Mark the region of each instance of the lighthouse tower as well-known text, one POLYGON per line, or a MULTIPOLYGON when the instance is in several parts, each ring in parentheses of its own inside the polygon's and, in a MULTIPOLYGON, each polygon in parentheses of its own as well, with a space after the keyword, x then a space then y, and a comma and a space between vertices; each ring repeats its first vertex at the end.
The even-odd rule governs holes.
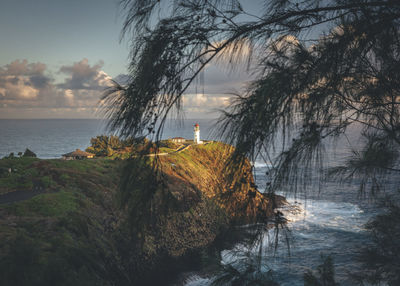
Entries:
POLYGON ((198 123, 197 122, 194 126, 194 144, 200 144, 204 143, 200 140, 200 128, 198 123))

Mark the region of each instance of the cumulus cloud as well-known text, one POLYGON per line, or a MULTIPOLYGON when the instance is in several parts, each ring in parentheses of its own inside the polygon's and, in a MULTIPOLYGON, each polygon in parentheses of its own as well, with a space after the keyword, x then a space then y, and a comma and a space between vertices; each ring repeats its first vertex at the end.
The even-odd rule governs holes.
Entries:
POLYGON ((103 71, 101 69, 104 63, 102 61, 92 66, 89 65, 89 60, 85 58, 78 62, 77 62, 70 66, 62 66, 58 72, 68 75, 69 77, 65 79, 65 82, 58 85, 60 88, 74 90, 101 90, 108 86, 111 78, 103 71))
POLYGON ((226 108, 229 104, 233 94, 241 93, 253 79, 252 75, 245 65, 239 66, 234 70, 230 70, 228 66, 220 65, 210 64, 203 73, 202 80, 199 80, 193 83, 183 98, 183 102, 184 110, 187 116, 193 118, 199 118, 203 116, 212 117, 219 117, 217 110, 226 108))
POLYGON ((0 68, 0 104, 1 112, 5 114, 13 110, 15 111, 31 113, 31 109, 41 111, 46 110, 50 113, 63 109, 65 113, 70 111, 77 112, 86 113, 86 116, 91 116, 90 111, 93 111, 96 107, 103 90, 110 85, 111 77, 101 70, 104 63, 100 62, 91 66, 86 58, 69 66, 67 65, 61 67, 58 72, 58 75, 64 78, 61 83, 55 83, 52 72, 48 70, 46 65, 42 63, 30 63, 26 60, 16 60, 0 68))
POLYGON ((45 75, 46 65, 41 63, 28 63, 27 60, 20 61, 16 60, 5 66, 0 68, 0 101, 11 101, 20 99, 23 100, 30 100, 35 99, 40 95, 40 90, 49 86, 52 80, 49 76, 45 75))
POLYGON ((198 93, 196 94, 185 94, 182 99, 183 107, 185 114, 188 118, 199 118, 205 115, 208 117, 218 117, 218 110, 227 107, 230 102, 231 96, 222 94, 206 94, 198 93))
POLYGON ((183 96, 183 100, 182 100, 184 107, 190 108, 194 107, 196 108, 200 108, 204 109, 204 111, 208 110, 221 108, 225 107, 229 104, 230 96, 226 95, 214 94, 204 94, 198 93, 200 94, 186 94, 183 96))
POLYGON ((27 60, 19 61, 21 60, 16 60, 8 64, 3 67, 0 67, 0 75, 7 75, 22 76, 39 75, 43 75, 43 74, 46 69, 46 65, 42 63, 30 63, 29 64, 27 60))
POLYGON ((38 95, 39 91, 33 87, 29 85, 28 84, 27 86, 25 81, 18 78, 15 78, 9 79, 7 77, 3 84, 1 84, 0 89, 0 96, 1 94, 0 100, 4 100, 29 99, 35 99, 38 95))
MULTIPOLYGON (((86 58, 69 65, 63 65, 59 69, 52 71, 43 63, 31 63, 26 60, 17 60, 0 67, 0 117, 24 116, 35 117, 34 113, 39 117, 92 117, 98 105, 99 100, 104 89, 111 85, 111 78, 103 69, 103 61, 92 64, 86 58)), ((229 93, 241 90, 246 82, 250 80, 249 75, 243 71, 229 73, 222 67, 211 65, 204 72, 202 82, 192 86, 183 97, 184 110, 188 117, 200 117, 217 109, 226 107, 230 98, 229 93)), ((120 74, 113 79, 117 82, 124 85, 131 80, 129 75, 120 74)))

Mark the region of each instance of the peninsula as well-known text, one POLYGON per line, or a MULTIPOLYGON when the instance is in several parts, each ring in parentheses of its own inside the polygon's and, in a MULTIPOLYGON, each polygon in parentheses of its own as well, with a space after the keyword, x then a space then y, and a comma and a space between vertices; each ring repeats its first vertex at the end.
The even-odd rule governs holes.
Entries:
POLYGON ((22 190, 35 192, 35 186, 41 185, 43 192, 27 200, 0 205, 0 247, 1 279, 8 285, 54 285, 63 280, 66 285, 77 285, 83 281, 88 285, 132 285, 162 281, 191 261, 199 259, 201 252, 229 231, 232 226, 253 223, 273 217, 274 213, 273 206, 284 201, 282 197, 269 198, 256 189, 249 160, 244 159, 240 168, 231 168, 229 163, 234 147, 219 142, 192 145, 181 152, 174 152, 166 156, 140 156, 125 160, 113 160, 109 157, 78 160, 23 158, 7 158, 0 160, 0 167, 17 170, 11 174, 3 172, 0 177, 0 193, 22 190))

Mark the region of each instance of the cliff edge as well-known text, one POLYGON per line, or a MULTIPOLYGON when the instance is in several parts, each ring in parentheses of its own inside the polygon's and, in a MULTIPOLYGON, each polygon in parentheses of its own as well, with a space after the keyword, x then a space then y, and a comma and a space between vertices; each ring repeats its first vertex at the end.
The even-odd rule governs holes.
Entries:
POLYGON ((0 279, 8 285, 132 285, 146 281, 161 281, 170 273, 180 268, 180 262, 212 244, 219 235, 227 232, 232 225, 258 222, 273 216, 273 206, 284 201, 280 196, 274 202, 257 191, 252 175, 250 163, 244 159, 239 167, 230 167, 229 160, 234 148, 219 142, 204 145, 194 145, 182 152, 171 153, 167 156, 140 157, 129 160, 117 160, 101 159, 74 161, 30 159, 18 158, 0 160, 0 167, 19 169, 15 174, 0 174, 0 190, 22 190, 35 192, 39 184, 42 193, 24 201, 0 205, 0 279))

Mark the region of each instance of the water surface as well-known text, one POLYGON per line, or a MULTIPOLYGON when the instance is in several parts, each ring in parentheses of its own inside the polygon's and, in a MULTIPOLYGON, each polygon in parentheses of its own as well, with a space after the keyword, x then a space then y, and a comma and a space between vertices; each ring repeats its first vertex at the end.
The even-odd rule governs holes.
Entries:
MULTIPOLYGON (((362 246, 370 243, 370 238, 363 225, 376 213, 375 205, 358 197, 358 185, 356 181, 347 185, 340 185, 335 181, 327 180, 320 188, 312 187, 306 192, 307 196, 299 194, 295 197, 285 193, 288 197, 290 202, 297 205, 303 210, 299 213, 293 214, 288 213, 291 242, 290 256, 284 243, 276 251, 266 251, 263 255, 263 261, 265 265, 265 271, 272 270, 278 282, 282 285, 303 285, 302 277, 304 272, 309 269, 315 269, 321 262, 321 254, 333 256, 337 276, 342 285, 352 285, 351 281, 346 278, 347 271, 358 267, 356 258, 362 246)), ((0 120, 0 157, 6 156, 11 152, 17 153, 28 148, 37 154, 41 158, 58 158, 63 154, 74 150, 78 148, 83 150, 90 145, 90 138, 103 134, 108 134, 105 121, 86 119, 66 120, 58 119, 56 120, 0 120)), ((193 126, 197 121, 200 125, 202 139, 216 139, 212 134, 213 121, 207 120, 191 120, 182 121, 180 125, 173 121, 167 123, 162 138, 181 137, 193 139, 193 126)), ((335 146, 331 145, 326 148, 325 153, 331 165, 339 164, 349 153, 352 146, 356 146, 360 143, 355 137, 356 132, 350 132, 347 141, 340 141, 335 146)), ((234 263, 249 250, 256 255, 258 251, 240 243, 233 248, 221 251, 221 264, 234 263)), ((212 273, 199 272, 190 274, 185 285, 209 285, 214 277, 212 273)), ((262 191, 268 180, 265 174, 270 163, 257 160, 255 166, 256 183, 262 191)), ((264 233, 264 244, 269 245, 272 235, 271 230, 264 233)), ((391 186, 396 187, 397 178, 392 178, 391 186)))

